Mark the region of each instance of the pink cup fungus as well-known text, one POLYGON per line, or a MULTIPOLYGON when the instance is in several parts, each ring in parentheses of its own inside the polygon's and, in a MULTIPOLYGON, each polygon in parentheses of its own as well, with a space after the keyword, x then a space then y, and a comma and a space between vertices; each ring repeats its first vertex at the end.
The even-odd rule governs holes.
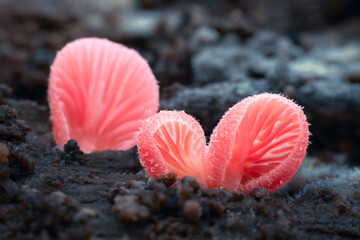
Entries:
POLYGON ((178 178, 189 175, 196 177, 200 183, 205 186, 205 173, 204 169, 206 156, 206 142, 203 130, 197 121, 192 117, 184 112, 172 111, 160 111, 159 113, 145 121, 140 129, 138 137, 138 149, 141 162, 152 179, 159 174, 165 174, 171 172, 175 172, 178 178))
POLYGON ((279 95, 265 93, 247 98, 238 103, 227 111, 214 130, 208 146, 207 146, 202 128, 195 119, 183 112, 173 111, 162 111, 144 122, 139 132, 138 139, 138 149, 141 163, 152 178, 159 174, 164 174, 175 171, 179 179, 186 175, 191 175, 196 177, 203 188, 221 188, 240 191, 248 194, 255 188, 263 188, 273 192, 287 183, 296 172, 301 164, 307 149, 309 134, 307 121, 302 109, 292 101, 279 95))
POLYGON ((84 38, 69 43, 59 51, 51 67, 48 90, 54 139, 61 148, 69 139, 75 139, 83 152, 88 152, 104 150, 127 150, 136 145, 136 134, 141 123, 147 118, 154 115, 157 111, 159 102, 159 91, 157 82, 148 64, 137 52, 122 45, 105 39, 91 38, 84 38))

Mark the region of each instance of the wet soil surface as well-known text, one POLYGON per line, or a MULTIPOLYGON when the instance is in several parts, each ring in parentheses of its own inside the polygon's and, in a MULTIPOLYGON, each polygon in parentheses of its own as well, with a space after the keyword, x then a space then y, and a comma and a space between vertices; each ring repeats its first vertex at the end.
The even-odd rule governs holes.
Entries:
POLYGON ((90 1, 0 0, 0 207, 0 239, 356 239, 360 238, 360 18, 358 1, 345 0, 315 1, 249 1, 196 1, 128 0, 90 1), (69 41, 86 36, 105 37, 135 48, 148 60, 161 87, 161 108, 184 110, 199 120, 208 136, 226 110, 244 97, 263 92, 283 93, 303 106, 308 118, 312 135, 308 154, 300 170, 288 184, 273 194, 257 188, 247 197, 241 193, 216 189, 203 191, 192 177, 186 177, 179 183, 173 173, 150 180, 140 165, 135 148, 125 152, 108 151, 85 154, 80 151, 75 140, 68 141, 63 150, 57 148, 52 138, 47 101, 47 82, 50 66, 58 50, 69 41))

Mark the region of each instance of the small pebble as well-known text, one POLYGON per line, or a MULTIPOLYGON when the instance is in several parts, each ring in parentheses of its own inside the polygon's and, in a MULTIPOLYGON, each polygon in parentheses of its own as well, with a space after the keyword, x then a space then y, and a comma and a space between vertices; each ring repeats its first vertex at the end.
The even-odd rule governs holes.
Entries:
POLYGON ((250 196, 251 196, 255 199, 259 201, 260 200, 267 196, 268 196, 268 191, 267 191, 264 189, 258 188, 256 188, 252 190, 250 194, 250 196))
POLYGON ((183 210, 184 216, 187 220, 191 221, 195 221, 199 219, 201 215, 201 208, 200 203, 194 200, 186 200, 183 206, 183 210))
POLYGON ((154 179, 154 181, 165 184, 165 186, 169 187, 175 183, 177 179, 177 177, 176 173, 172 172, 171 172, 167 174, 161 174, 157 175, 154 179))
POLYGON ((150 218, 150 212, 148 208, 138 203, 138 199, 136 196, 132 195, 129 195, 125 196, 117 196, 115 199, 115 203, 113 207, 113 212, 121 221, 128 222, 135 222, 142 221, 146 220, 150 218))

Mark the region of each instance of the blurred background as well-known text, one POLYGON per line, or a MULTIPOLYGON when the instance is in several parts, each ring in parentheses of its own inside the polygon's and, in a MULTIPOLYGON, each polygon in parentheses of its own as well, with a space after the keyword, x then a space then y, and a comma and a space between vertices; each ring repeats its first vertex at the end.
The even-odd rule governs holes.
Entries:
POLYGON ((148 60, 161 87, 161 109, 182 109, 199 119, 208 136, 226 110, 244 97, 262 92, 282 93, 302 105, 311 124, 311 135, 310 155, 317 155, 322 162, 340 161, 354 165, 360 165, 360 0, 272 0, 226 0, 222 1, 196 0, 105 0, 101 1, 91 0, 0 0, 0 103, 10 105, 18 110, 20 118, 26 120, 40 140, 46 143, 51 139, 51 134, 47 101, 47 84, 50 66, 57 52, 68 42, 81 37, 93 36, 104 37, 136 49, 148 60))

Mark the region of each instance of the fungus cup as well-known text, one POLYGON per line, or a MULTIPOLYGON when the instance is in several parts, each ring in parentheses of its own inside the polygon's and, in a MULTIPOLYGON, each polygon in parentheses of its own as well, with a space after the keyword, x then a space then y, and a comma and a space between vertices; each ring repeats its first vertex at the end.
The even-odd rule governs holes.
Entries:
POLYGON ((127 150, 136 145, 136 133, 143 120, 155 114, 158 108, 159 96, 159 89, 155 78, 148 64, 137 52, 122 45, 105 39, 91 38, 83 38, 67 44, 57 55, 51 68, 48 93, 54 139, 61 148, 69 139, 76 139, 82 151, 87 152, 106 150, 127 150))
POLYGON ((181 178, 186 175, 191 175, 196 177, 203 188, 221 188, 241 191, 248 195, 255 188, 263 188, 273 192, 287 183, 296 172, 301 164, 307 149, 309 134, 306 118, 301 108, 292 101, 280 95, 265 93, 247 98, 235 105, 227 111, 214 130, 208 146, 207 146, 202 128, 195 119, 183 112, 173 111, 162 111, 144 122, 138 134, 138 149, 141 163, 152 178, 159 174, 174 172, 181 178))

